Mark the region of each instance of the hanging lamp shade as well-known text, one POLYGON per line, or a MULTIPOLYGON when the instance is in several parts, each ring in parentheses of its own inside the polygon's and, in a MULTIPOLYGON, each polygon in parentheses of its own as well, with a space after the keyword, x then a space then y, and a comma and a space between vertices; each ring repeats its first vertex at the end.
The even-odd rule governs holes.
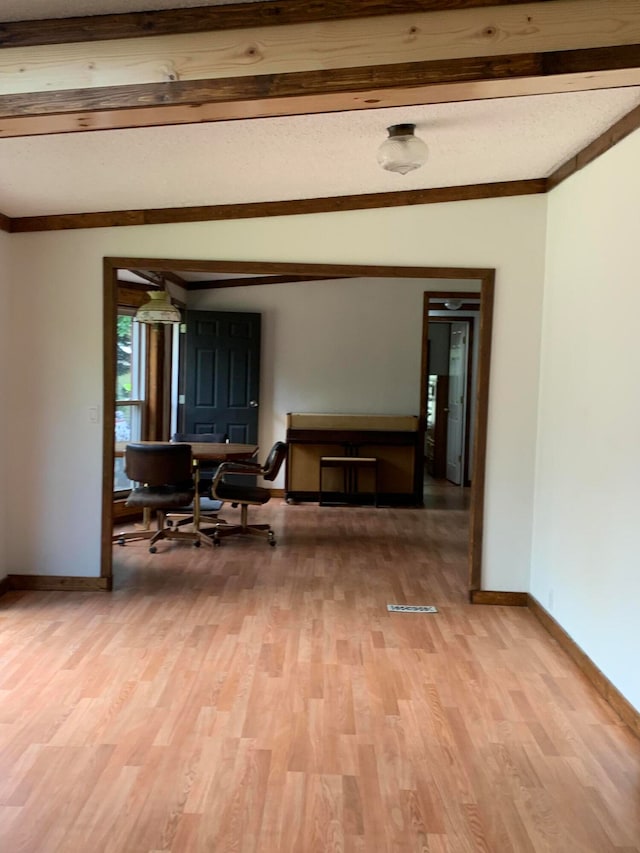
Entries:
POLYGON ((415 124, 399 124, 388 127, 388 137, 379 147, 377 157, 379 165, 386 170, 405 174, 424 165, 428 156, 428 149, 426 145, 420 138, 415 136, 415 124))
POLYGON ((181 322, 181 316, 179 311, 171 302, 169 295, 165 290, 158 290, 156 291, 148 291, 149 301, 140 306, 137 311, 134 320, 141 323, 152 324, 172 324, 181 322))

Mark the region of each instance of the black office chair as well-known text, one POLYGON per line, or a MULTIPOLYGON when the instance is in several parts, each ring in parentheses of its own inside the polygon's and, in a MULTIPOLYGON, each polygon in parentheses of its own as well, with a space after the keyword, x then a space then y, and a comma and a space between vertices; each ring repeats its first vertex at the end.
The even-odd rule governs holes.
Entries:
MULTIPOLYGON (((200 442, 211 443, 228 443, 228 435, 223 432, 197 433, 183 433, 177 432, 172 437, 171 441, 175 443, 196 443, 200 442)), ((199 480, 198 491, 200 495, 210 495, 211 485, 219 464, 215 462, 199 464, 199 480)))
POLYGON ((127 444, 125 451, 125 472, 128 478, 138 484, 132 490, 126 502, 126 506, 155 511, 157 516, 157 530, 139 531, 121 534, 115 538, 122 546, 129 539, 150 539, 149 552, 156 553, 156 542, 162 539, 189 541, 198 548, 202 543, 210 546, 211 540, 200 531, 196 523, 191 531, 176 530, 177 525, 166 525, 166 513, 182 511, 189 515, 190 520, 194 521, 193 503, 196 493, 191 447, 186 444, 168 444, 127 444))
POLYGON ((234 505, 239 505, 241 509, 240 524, 224 523, 218 524, 213 535, 213 543, 220 546, 222 537, 238 534, 247 534, 265 536, 272 547, 276 544, 274 534, 269 524, 247 524, 248 507, 252 505, 263 505, 270 500, 271 494, 269 489, 257 486, 232 483, 225 479, 225 475, 240 474, 249 474, 261 476, 266 480, 274 481, 287 455, 287 445, 283 442, 275 442, 263 466, 256 462, 244 461, 235 461, 223 462, 219 467, 212 485, 212 496, 217 499, 230 502, 234 505))
MULTIPOLYGON (((212 482, 220 463, 216 462, 204 463, 200 462, 198 468, 198 493, 200 497, 200 520, 217 522, 217 514, 222 505, 221 501, 213 499, 211 492, 212 482)), ((217 443, 221 444, 228 443, 228 434, 221 432, 214 432, 210 433, 175 433, 170 441, 177 443, 190 443, 194 442, 217 443)), ((180 513, 183 517, 176 521, 173 514, 168 517, 168 524, 175 526, 180 526, 190 523, 191 518, 180 513)))

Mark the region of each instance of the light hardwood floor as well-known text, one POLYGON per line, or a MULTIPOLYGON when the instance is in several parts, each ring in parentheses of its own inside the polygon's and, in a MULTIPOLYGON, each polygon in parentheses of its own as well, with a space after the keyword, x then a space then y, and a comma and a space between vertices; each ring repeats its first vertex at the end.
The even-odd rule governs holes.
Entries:
POLYGON ((149 555, 144 542, 114 549, 116 586, 114 593, 10 592, 0 600, 0 850, 4 853, 210 853, 302 853, 355 852, 508 853, 640 852, 640 746, 527 609, 468 605, 465 591, 467 514, 463 511, 289 506, 276 499, 250 515, 270 520, 279 534, 275 550, 256 539, 228 539, 219 550, 159 542, 158 554, 149 555), (436 604, 438 615, 389 614, 386 603, 436 604))

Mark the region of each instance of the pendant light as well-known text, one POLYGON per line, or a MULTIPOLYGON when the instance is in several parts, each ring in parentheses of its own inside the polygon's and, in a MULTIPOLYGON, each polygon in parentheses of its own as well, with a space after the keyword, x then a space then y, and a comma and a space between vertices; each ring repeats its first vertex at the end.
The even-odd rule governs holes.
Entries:
POLYGON ((138 308, 134 320, 137 322, 154 325, 159 324, 177 324, 181 322, 181 316, 179 310, 172 303, 169 294, 166 289, 166 282, 164 282, 164 288, 160 290, 148 291, 149 300, 138 308))
POLYGON ((389 171, 405 174, 424 165, 428 156, 428 149, 426 145, 420 138, 415 136, 415 124, 399 124, 387 127, 388 137, 381 145, 378 150, 377 159, 381 167, 389 171))

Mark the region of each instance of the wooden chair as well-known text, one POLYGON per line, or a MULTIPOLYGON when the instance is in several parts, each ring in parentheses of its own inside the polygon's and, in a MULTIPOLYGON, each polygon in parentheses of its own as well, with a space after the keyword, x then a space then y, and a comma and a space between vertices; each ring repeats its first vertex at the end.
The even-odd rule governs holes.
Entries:
POLYGON ((129 479, 138 484, 131 492, 126 502, 127 506, 157 512, 157 530, 142 530, 116 535, 115 540, 123 546, 127 540, 140 539, 149 539, 149 552, 156 553, 156 544, 160 539, 189 541, 198 548, 201 544, 211 545, 211 540, 199 530, 199 506, 194 504, 197 488, 192 459, 191 447, 186 444, 138 444, 127 444, 125 451, 125 472, 129 479), (189 531, 178 530, 176 525, 167 525, 166 516, 171 510, 174 514, 179 511, 189 515, 194 524, 194 529, 189 531))
POLYGON ((269 453, 264 465, 249 461, 225 462, 220 465, 212 484, 212 494, 214 498, 240 506, 241 515, 239 524, 227 523, 218 524, 213 535, 213 543, 220 546, 222 537, 238 534, 258 535, 266 537, 269 545, 276 546, 275 536, 269 524, 248 524, 248 507, 266 504, 272 496, 269 489, 253 485, 241 485, 224 480, 226 475, 239 474, 249 474, 261 476, 266 480, 274 481, 287 455, 287 445, 283 442, 276 442, 269 453))

